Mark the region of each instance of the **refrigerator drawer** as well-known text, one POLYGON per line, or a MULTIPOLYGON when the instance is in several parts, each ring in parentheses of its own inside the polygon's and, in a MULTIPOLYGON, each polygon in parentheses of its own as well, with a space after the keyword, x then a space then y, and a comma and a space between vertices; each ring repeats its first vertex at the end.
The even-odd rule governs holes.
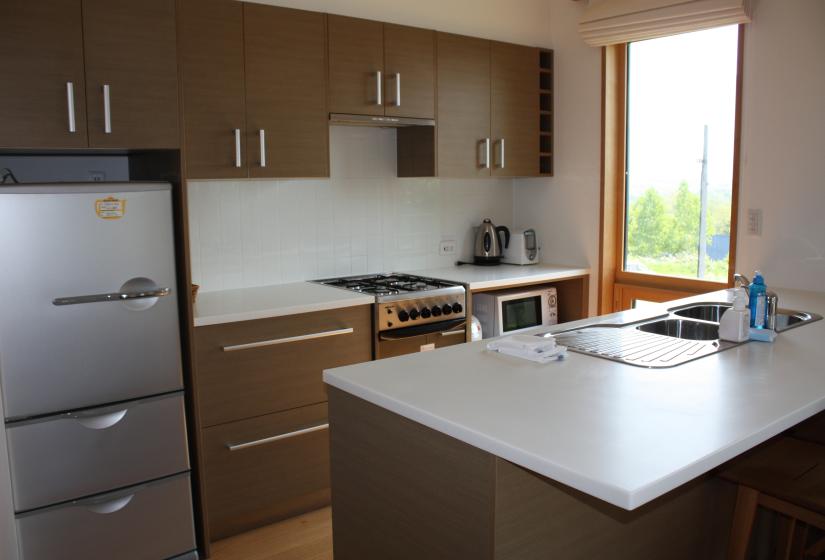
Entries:
POLYGON ((21 556, 24 560, 141 560, 170 558, 195 549, 195 539, 189 473, 70 503, 16 516, 21 556))
POLYGON ((322 375, 323 369, 368 361, 372 358, 372 343, 371 306, 366 305, 273 318, 197 327, 194 331, 199 388, 199 410, 203 426, 211 426, 327 401, 322 375))
POLYGON ((329 440, 326 403, 207 428, 202 431, 205 466, 204 478, 208 520, 211 538, 219 539, 327 505, 330 500, 329 475, 329 440))
POLYGON ((183 397, 182 392, 169 395, 129 402, 110 407, 93 409, 7 426, 6 430, 11 469, 15 510, 19 512, 103 492, 178 473, 189 469, 183 397))

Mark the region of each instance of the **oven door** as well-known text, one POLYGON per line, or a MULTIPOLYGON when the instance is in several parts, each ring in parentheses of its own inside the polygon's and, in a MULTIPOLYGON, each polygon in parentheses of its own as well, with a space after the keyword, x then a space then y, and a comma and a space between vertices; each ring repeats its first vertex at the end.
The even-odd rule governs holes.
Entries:
POLYGON ((380 359, 431 350, 466 342, 466 317, 453 320, 379 332, 377 337, 376 350, 376 359, 380 359))
POLYGON ((500 297, 498 304, 499 322, 498 320, 499 330, 498 335, 508 335, 546 324, 545 317, 548 304, 548 295, 546 291, 538 291, 521 294, 514 294, 500 297))

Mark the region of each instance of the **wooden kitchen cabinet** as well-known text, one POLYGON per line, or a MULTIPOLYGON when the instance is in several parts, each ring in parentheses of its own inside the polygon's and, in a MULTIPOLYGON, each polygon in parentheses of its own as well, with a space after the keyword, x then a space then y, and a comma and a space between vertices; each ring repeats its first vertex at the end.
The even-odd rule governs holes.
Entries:
POLYGON ((435 115, 435 31, 392 24, 384 24, 385 75, 384 79, 385 115, 390 116, 434 119, 435 115))
POLYGON ((491 42, 491 126, 493 159, 492 176, 504 177, 535 176, 539 174, 539 99, 537 83, 538 79, 538 49, 506 43, 491 42))
POLYGON ((83 49, 82 9, 80 0, 9 0, 4 3, 0 36, 0 65, 3 73, 0 85, 0 147, 47 148, 81 148, 87 146, 85 83, 83 49), (70 124, 70 116, 74 113, 74 128, 70 124))
POLYGON ((383 36, 383 23, 375 21, 334 15, 328 15, 328 25, 330 100, 329 106, 330 112, 369 115, 384 115, 383 96, 384 45, 383 36))
POLYGON ((243 156, 246 152, 245 123, 246 119, 245 92, 243 4, 232 0, 179 0, 180 31, 179 36, 183 99, 183 116, 186 174, 187 178, 238 178, 247 176, 247 168, 243 156))
POLYGON ((491 116, 490 98, 491 94, 490 42, 486 40, 443 33, 437 33, 438 69, 438 124, 437 128, 438 162, 438 175, 442 177, 490 177, 490 170, 486 165, 487 160, 486 141, 492 141, 490 132, 491 116))
POLYGON ((329 177, 328 128, 326 85, 327 65, 325 35, 325 16, 321 13, 244 3, 244 25, 246 88, 247 160, 250 177, 329 177))
POLYGON ((323 369, 371 360, 371 308, 367 305, 309 313, 277 318, 238 322, 198 327, 195 332, 201 426, 209 426, 326 401, 326 393, 322 378, 323 369))
POLYGON ((328 22, 330 98, 329 109, 332 113, 421 118, 435 118, 435 31, 342 16, 330 15, 328 22))
POLYGON ((134 148, 151 149, 176 148, 180 145, 175 5, 174 0, 83 0, 84 37, 86 64, 89 146, 93 148, 134 148), (108 104, 105 89, 108 85, 108 104))
POLYGON ((212 539, 223 538, 295 515, 329 505, 330 497, 329 468, 329 436, 327 427, 327 404, 318 404, 296 409, 225 424, 202 430, 205 460, 205 486, 209 531, 212 539))

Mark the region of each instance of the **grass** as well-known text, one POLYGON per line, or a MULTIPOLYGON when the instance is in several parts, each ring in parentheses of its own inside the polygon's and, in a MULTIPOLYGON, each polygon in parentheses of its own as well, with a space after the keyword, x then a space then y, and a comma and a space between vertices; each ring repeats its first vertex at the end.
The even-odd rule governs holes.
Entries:
MULTIPOLYGON (((690 278, 697 278, 698 256, 689 254, 664 257, 648 257, 631 255, 627 255, 627 262, 637 266, 628 266, 627 269, 638 272, 690 278)), ((707 259, 704 280, 726 282, 728 274, 728 260, 713 260, 707 259)))

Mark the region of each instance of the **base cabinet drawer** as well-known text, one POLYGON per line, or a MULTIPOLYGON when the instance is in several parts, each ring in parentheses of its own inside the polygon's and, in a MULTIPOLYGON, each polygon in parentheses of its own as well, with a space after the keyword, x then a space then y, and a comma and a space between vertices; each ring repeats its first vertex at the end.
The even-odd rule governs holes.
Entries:
POLYGON ((327 404, 320 404, 208 428, 202 431, 205 454, 205 478, 207 514, 210 536, 215 540, 328 505, 330 501, 329 476, 329 442, 327 424, 327 404))
POLYGON ((177 393, 33 421, 9 426, 6 431, 11 469, 15 511, 24 511, 104 492, 179 473, 189 469, 183 399, 182 393, 177 393))
POLYGON ((372 358, 371 305, 360 306, 266 319, 197 327, 195 333, 199 403, 202 426, 212 426, 327 401, 322 375, 324 369, 368 361, 372 358))
POLYGON ((18 515, 16 520, 21 558, 28 560, 138 560, 171 558, 195 550, 195 540, 189 474, 183 474, 124 489, 115 492, 18 515))

